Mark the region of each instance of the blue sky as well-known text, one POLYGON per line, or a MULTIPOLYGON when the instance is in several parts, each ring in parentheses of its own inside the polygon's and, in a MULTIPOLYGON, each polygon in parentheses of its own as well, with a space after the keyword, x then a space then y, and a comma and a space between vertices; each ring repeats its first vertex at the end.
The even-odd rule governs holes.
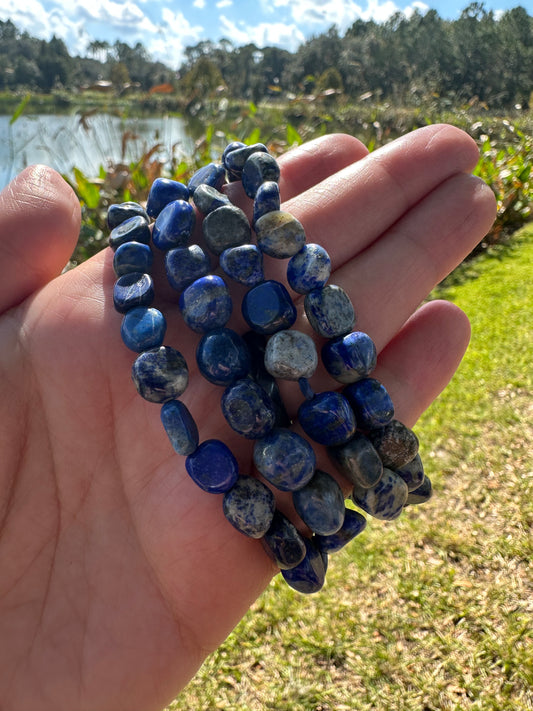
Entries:
MULTIPOLYGON (((325 31, 334 24, 343 32, 357 19, 383 21, 399 10, 407 14, 417 10, 436 9, 441 17, 454 20, 468 4, 469 0, 342 0, 261 0, 254 2, 247 0, 122 0, 84 0, 80 3, 73 0, 0 0, 0 20, 11 19, 19 29, 25 30, 32 35, 48 39, 54 34, 65 41, 71 54, 85 54, 90 40, 104 40, 112 44, 118 39, 132 45, 140 40, 153 57, 174 68, 180 65, 185 47, 207 39, 215 41, 225 37, 237 45, 252 42, 259 46, 274 45, 293 51, 308 37, 325 31)), ((499 13, 520 5, 533 15, 533 0, 485 0, 485 9, 499 13)))

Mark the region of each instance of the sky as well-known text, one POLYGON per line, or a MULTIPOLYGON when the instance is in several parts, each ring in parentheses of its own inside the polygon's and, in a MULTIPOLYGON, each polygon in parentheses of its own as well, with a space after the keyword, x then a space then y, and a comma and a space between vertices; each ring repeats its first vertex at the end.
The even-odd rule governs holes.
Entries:
MULTIPOLYGON (((185 47, 196 44, 202 40, 230 39, 235 45, 254 43, 258 46, 279 46, 292 52, 309 37, 326 31, 335 24, 341 34, 357 19, 382 22, 399 10, 408 15, 417 10, 422 13, 434 8, 442 18, 455 20, 470 0, 257 0, 189 0, 185 2, 178 0, 84 0, 80 3, 73 0, 0 0, 0 20, 11 20, 19 29, 39 38, 50 39, 54 34, 64 40, 71 55, 86 55, 88 46, 92 40, 106 41, 112 45, 117 39, 131 46, 140 41, 154 59, 176 70, 183 60, 185 47)), ((498 13, 521 5, 533 16, 533 0, 485 0, 484 8, 498 13)))

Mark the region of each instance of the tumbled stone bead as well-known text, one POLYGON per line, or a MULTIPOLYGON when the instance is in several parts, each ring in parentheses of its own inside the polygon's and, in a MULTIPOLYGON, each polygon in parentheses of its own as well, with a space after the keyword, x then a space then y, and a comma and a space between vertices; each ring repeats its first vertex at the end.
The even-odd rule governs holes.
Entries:
POLYGON ((171 202, 178 200, 189 201, 189 191, 186 185, 180 182, 166 178, 156 178, 152 184, 147 201, 146 211, 149 216, 156 219, 162 209, 171 202))
POLYGON ((338 551, 363 531, 366 526, 366 519, 361 513, 350 508, 346 508, 343 523, 340 529, 335 533, 327 536, 315 535, 313 540, 319 549, 326 553, 333 553, 338 551))
POLYGON ((252 538, 261 538, 269 529, 273 520, 275 509, 275 499, 271 490, 258 480, 250 476, 240 475, 231 489, 225 493, 223 500, 223 512, 229 522, 240 532, 252 538))
POLYGON ((412 505, 416 505, 424 503, 428 501, 432 496, 432 485, 430 480, 425 474, 421 485, 414 490, 408 493, 407 499, 405 505, 405 506, 412 505))
POLYGON ((231 204, 229 197, 225 195, 215 188, 209 185, 201 184, 195 189, 193 201, 198 210, 205 215, 222 206, 231 204))
POLYGON ((291 257, 298 253, 305 243, 305 233, 302 224, 289 212, 281 211, 269 212, 258 219, 255 223, 254 227, 259 248, 269 256, 280 259, 291 257))
POLYGON ((234 247, 224 250, 220 256, 219 262, 221 267, 228 276, 238 283, 251 287, 256 285, 264 281, 263 260, 263 256, 258 247, 252 244, 244 244, 239 246, 234 247))
POLYGON ((257 190, 254 201, 253 210, 253 216, 252 223, 254 226, 258 219, 267 213, 280 210, 281 203, 280 196, 280 191, 278 183, 273 181, 266 181, 261 184, 257 190))
POLYGON ((272 280, 268 280, 250 289, 243 297, 241 309, 244 318, 252 330, 262 334, 272 334, 284 329, 290 328, 296 320, 297 313, 288 291, 282 283, 272 280))
POLYGON ((166 322, 162 313, 155 308, 136 307, 129 310, 123 317, 121 328, 121 334, 124 344, 133 351, 140 352, 153 348, 158 347, 162 344, 166 330, 166 322))
POLYGON ((116 275, 121 276, 132 272, 149 273, 152 267, 153 259, 153 255, 149 245, 133 241, 121 244, 114 253, 113 266, 116 275))
POLYGON ((304 538, 306 549, 306 555, 300 564, 288 570, 282 570, 281 573, 288 585, 297 591, 304 594, 311 594, 319 591, 324 585, 327 567, 327 554, 320 551, 310 539, 304 538))
POLYGON ((189 191, 194 200, 196 190, 201 184, 205 184, 219 190, 225 182, 225 169, 223 165, 217 164, 212 162, 202 167, 195 172, 189 181, 188 186, 189 191))
POLYGON ((226 205, 218 208, 207 215, 204 219, 202 225, 203 234, 208 247, 214 254, 219 255, 226 249, 244 244, 250 241, 251 237, 251 229, 247 218, 244 212, 239 208, 233 205, 226 205))
POLYGON ((194 228, 195 224, 195 214, 194 209, 190 203, 183 200, 175 200, 164 207, 157 217, 153 226, 152 235, 153 244, 158 248, 164 251, 177 247, 181 247, 186 246, 194 228))
POLYGON ((265 366, 267 370, 273 377, 291 380, 297 380, 312 377, 318 365, 318 356, 313 339, 308 335, 293 329, 279 331, 271 336, 266 346, 265 355, 265 366))
POLYGON ((239 148, 243 148, 246 147, 246 144, 240 141, 233 141, 226 145, 223 151, 221 159, 222 164, 225 164, 227 156, 232 152, 239 148))
POLYGON ((171 286, 178 291, 182 291, 188 286, 198 279, 209 274, 211 267, 209 257, 199 245, 194 244, 186 247, 178 247, 167 251, 165 255, 165 269, 168 281, 171 286))
POLYGON ((331 261, 329 255, 325 249, 318 244, 310 243, 303 246, 300 251, 291 258, 287 265, 287 279, 290 286, 293 290, 301 294, 305 294, 313 290, 322 288, 327 282, 330 276, 331 270, 331 261))
POLYGON ((151 305, 155 296, 153 281, 150 275, 138 272, 133 272, 121 276, 115 283, 113 293, 113 299, 115 310, 121 313, 125 313, 131 309, 137 307, 147 307, 151 305))
POLYGON ((148 219, 142 216, 137 215, 128 218, 114 227, 109 235, 108 242, 111 249, 116 250, 121 245, 133 241, 149 245, 151 236, 148 219))
POLYGON ((251 367, 251 358, 247 345, 241 336, 231 329, 225 328, 217 328, 210 331, 204 335, 197 346, 196 359, 201 374, 210 382, 217 385, 226 386, 248 375, 251 367))
POLYGON ((241 179, 244 191, 249 198, 255 198, 257 191, 261 184, 267 181, 278 182, 280 175, 280 168, 275 158, 268 153, 260 152, 256 152, 249 156, 243 167, 241 179))
POLYGON ((226 169, 233 177, 238 177, 240 180, 245 163, 250 156, 255 153, 260 152, 268 153, 268 150, 264 144, 256 143, 249 146, 245 145, 223 153, 223 162, 226 169))
POLYGON ((107 223, 110 230, 112 230, 128 219, 138 216, 144 219, 148 225, 149 217, 145 210, 140 204, 130 201, 121 203, 109 205, 107 215, 107 223))
POLYGON ((335 446, 343 444, 349 441, 355 433, 356 421, 353 411, 347 399, 341 394, 334 391, 326 391, 316 395, 311 399, 305 400, 300 406, 298 412, 298 419, 302 428, 309 437, 320 444, 327 446, 335 446))
POLYGON ((306 548, 304 539, 290 520, 283 515, 280 511, 276 510, 271 524, 261 541, 266 552, 281 570, 289 569, 299 564, 305 556, 306 552, 306 548))
POLYGON ((386 425, 382 427, 370 430, 367 435, 383 462, 384 466, 393 469, 399 469, 412 460, 417 455, 419 443, 418 439, 413 431, 402 423, 397 420, 393 420, 386 425))
POLYGON ((396 473, 406 482, 409 492, 413 491, 422 485, 424 478, 424 467, 419 453, 412 460, 400 468, 395 469, 396 473))
POLYGON ((172 400, 165 403, 161 409, 161 421, 174 450, 178 454, 185 456, 192 454, 197 448, 199 440, 199 433, 195 422, 191 414, 185 404, 178 400, 172 400))
POLYGON ((347 386, 343 392, 352 407, 356 417, 359 429, 368 430, 377 427, 384 426, 392 420, 394 415, 394 407, 391 399, 385 387, 377 380, 373 378, 363 378, 347 386))
POLYGON ((148 401, 156 403, 162 403, 179 397, 185 390, 188 384, 188 368, 182 353, 168 346, 162 346, 144 352, 139 355, 132 366, 132 379, 139 394, 148 401))
POLYGON ((354 503, 375 518, 382 520, 392 520, 396 518, 400 515, 407 500, 408 494, 407 486, 403 480, 393 471, 384 467, 383 475, 377 484, 369 488, 365 488, 355 485, 351 497, 354 503))
POLYGON ((338 471, 350 482, 364 488, 373 486, 379 481, 383 472, 383 464, 377 452, 370 441, 361 433, 356 432, 350 441, 342 445, 328 448, 328 455, 338 471))
POLYGON ((304 306, 307 317, 312 328, 321 336, 327 338, 335 338, 346 334, 351 331, 355 322, 355 314, 350 298, 342 288, 336 285, 327 285, 322 288, 314 290, 305 295, 304 306))
POLYGON ((372 340, 365 332, 355 331, 343 336, 330 340, 322 347, 321 356, 323 364, 329 374, 339 382, 344 383, 352 383, 366 376, 375 369, 377 358, 377 350, 372 340))
POLYGON ((185 463, 187 472, 198 486, 209 493, 224 493, 230 490, 237 480, 238 476, 238 465, 234 455, 222 441, 215 439, 203 441, 192 454, 188 455, 185 463))
POLYGON ((262 438, 273 429, 275 422, 275 414, 273 406, 266 392, 251 378, 244 378, 237 381, 226 388, 221 399, 222 412, 229 425, 239 434, 249 439, 255 439, 262 438))
POLYGON ((179 307, 186 323, 194 332, 205 333, 210 330, 225 326, 230 317, 232 310, 232 302, 226 285, 220 277, 213 275, 209 275, 197 279, 182 292, 179 301, 179 307))
POLYGON ((259 472, 271 483, 282 491, 294 491, 304 486, 308 483, 314 473, 316 462, 315 454, 310 444, 298 434, 289 430, 276 428, 264 437, 255 442, 253 455, 255 464, 259 472))
POLYGON ((344 495, 339 485, 333 477, 324 471, 317 469, 312 478, 305 486, 294 492, 292 496, 295 509, 302 520, 315 534, 330 535, 336 533, 343 524, 345 512, 344 495))

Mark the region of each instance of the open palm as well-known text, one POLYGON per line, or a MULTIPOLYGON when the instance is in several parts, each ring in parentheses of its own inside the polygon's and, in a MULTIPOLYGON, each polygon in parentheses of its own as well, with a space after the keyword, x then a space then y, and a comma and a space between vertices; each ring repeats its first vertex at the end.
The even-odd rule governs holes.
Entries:
MULTIPOLYGON (((120 341, 120 318, 112 304, 112 255, 109 248, 79 267, 58 277, 74 246, 79 228, 79 206, 66 184, 49 168, 28 168, 0 195, 0 709, 153 710, 162 708, 187 683, 209 652, 218 646, 276 572, 260 544, 237 533, 222 516, 221 497, 200 491, 185 473, 184 459, 174 454, 159 420, 159 407, 140 399, 129 377, 134 356, 120 341)), ((281 159, 284 206, 304 224, 309 242, 320 242, 329 252, 334 266, 331 281, 344 287, 355 304, 358 328, 371 334, 380 352, 376 373, 394 400, 397 417, 410 426, 445 386, 460 361, 469 337, 468 320, 455 306, 434 301, 416 310, 431 288, 451 270, 486 233, 494 217, 494 196, 482 182, 468 174, 478 160, 475 144, 462 132, 447 126, 432 126, 414 132, 369 155, 359 142, 347 136, 328 136, 295 149, 281 159)), ((244 473, 251 473, 251 444, 233 434, 219 412, 220 391, 198 376, 193 355, 197 338, 183 326, 177 307, 171 300, 162 305, 169 326, 165 342, 184 353, 190 368, 190 384, 183 397, 199 425, 202 439, 218 436, 229 444, 244 473)))

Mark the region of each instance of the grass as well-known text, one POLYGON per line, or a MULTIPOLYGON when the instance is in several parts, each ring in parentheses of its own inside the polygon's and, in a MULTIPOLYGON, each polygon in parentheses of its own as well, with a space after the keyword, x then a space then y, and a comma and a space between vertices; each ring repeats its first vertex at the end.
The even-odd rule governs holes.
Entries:
POLYGON ((417 423, 426 470, 434 482, 435 496, 426 506, 408 509, 399 520, 389 523, 371 521, 365 532, 331 560, 326 587, 318 594, 307 598, 291 590, 277 577, 218 651, 209 658, 189 687, 169 706, 169 711, 201 710, 256 711, 529 711, 533 708, 533 540, 533 432, 531 306, 533 302, 531 267, 533 260, 533 230, 531 226, 514 237, 512 246, 498 247, 463 265, 434 295, 451 299, 470 315, 473 331, 471 346, 452 383, 417 423))

